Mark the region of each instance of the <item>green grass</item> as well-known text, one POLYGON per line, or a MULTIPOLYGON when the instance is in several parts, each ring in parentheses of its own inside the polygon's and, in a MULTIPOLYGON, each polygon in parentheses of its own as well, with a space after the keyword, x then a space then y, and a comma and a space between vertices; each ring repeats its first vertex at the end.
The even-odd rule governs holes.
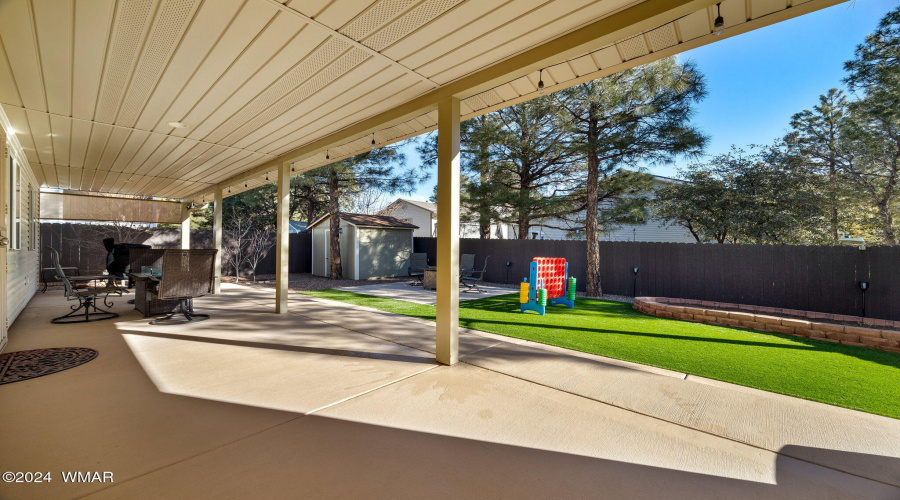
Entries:
MULTIPOLYGON (((659 367, 900 419, 900 354, 803 338, 660 318, 634 311, 628 303, 577 298, 575 311, 562 307, 549 307, 546 316, 520 313, 517 294, 511 294, 460 303, 460 324, 464 327, 659 367)), ((304 292, 312 296, 340 301, 434 321, 435 307, 335 290, 304 292)))

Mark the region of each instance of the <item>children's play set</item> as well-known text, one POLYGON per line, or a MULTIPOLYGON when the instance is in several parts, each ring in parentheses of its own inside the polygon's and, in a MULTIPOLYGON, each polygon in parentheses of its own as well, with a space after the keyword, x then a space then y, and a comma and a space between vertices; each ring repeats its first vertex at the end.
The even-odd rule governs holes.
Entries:
POLYGON ((553 258, 535 257, 530 264, 530 276, 520 284, 520 312, 532 310, 544 316, 548 300, 550 305, 565 305, 573 310, 576 291, 576 278, 568 276, 568 264, 564 258, 553 258))

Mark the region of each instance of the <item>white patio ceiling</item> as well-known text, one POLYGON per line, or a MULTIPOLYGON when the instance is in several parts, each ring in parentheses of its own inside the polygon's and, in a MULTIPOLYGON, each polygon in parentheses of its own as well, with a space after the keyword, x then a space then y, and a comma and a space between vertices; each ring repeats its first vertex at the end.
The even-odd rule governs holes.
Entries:
MULTIPOLYGON (((291 161, 298 172, 324 165, 326 147, 333 161, 371 148, 372 132, 378 146, 416 135, 436 127, 436 101, 451 94, 461 98, 464 119, 536 96, 539 68, 549 92, 720 39, 711 34, 717 10, 712 0, 332 0, 148 0, 7 0, 0 2, 0 102, 42 186, 79 191, 210 200, 217 184, 236 193, 262 184, 281 162, 291 161), (190 128, 171 128, 169 121, 186 122, 190 128)), ((832 5, 840 0, 725 0, 720 7, 730 36, 832 5)))

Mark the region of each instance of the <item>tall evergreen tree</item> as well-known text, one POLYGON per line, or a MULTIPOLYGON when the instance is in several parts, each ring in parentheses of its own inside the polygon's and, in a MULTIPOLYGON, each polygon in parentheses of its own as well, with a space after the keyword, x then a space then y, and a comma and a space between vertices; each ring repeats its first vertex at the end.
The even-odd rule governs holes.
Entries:
POLYGON ((601 188, 606 187, 605 197, 620 197, 636 185, 632 182, 621 182, 625 177, 614 177, 622 168, 670 162, 680 156, 692 157, 701 154, 707 138, 689 122, 695 106, 706 94, 702 75, 692 63, 679 64, 673 56, 652 63, 627 70, 556 93, 560 107, 565 109, 570 149, 582 159, 585 165, 581 179, 585 188, 579 192, 576 208, 583 209, 587 248, 586 291, 589 296, 600 296, 602 292, 599 271, 599 251, 600 211, 610 208, 602 205, 601 188))
POLYGON ((828 213, 829 234, 832 241, 836 242, 843 227, 842 223, 852 192, 848 187, 845 176, 841 175, 843 168, 848 162, 852 162, 852 153, 846 149, 841 136, 841 129, 848 118, 847 101, 842 91, 833 87, 827 94, 819 96, 819 104, 792 116, 791 123, 792 130, 785 138, 786 143, 800 154, 808 167, 822 178, 821 186, 828 213))

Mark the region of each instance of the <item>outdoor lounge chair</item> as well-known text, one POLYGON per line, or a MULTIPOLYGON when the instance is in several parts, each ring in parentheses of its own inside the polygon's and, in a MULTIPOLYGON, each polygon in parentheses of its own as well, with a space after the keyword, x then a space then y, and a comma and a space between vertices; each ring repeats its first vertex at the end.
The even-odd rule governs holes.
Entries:
POLYGON ((97 321, 116 318, 120 315, 97 307, 97 300, 102 296, 103 304, 107 307, 112 307, 113 303, 108 301, 109 294, 122 295, 122 289, 114 285, 112 276, 77 276, 78 281, 106 280, 106 286, 91 288, 79 288, 73 284, 73 280, 66 276, 60 264, 59 254, 57 250, 48 246, 57 275, 64 285, 67 301, 77 300, 79 304, 70 306, 71 310, 68 314, 52 319, 50 322, 60 324, 97 321))
POLYGON ((408 272, 409 276, 414 278, 414 281, 410 283, 410 286, 422 286, 426 268, 428 267, 428 262, 427 253, 412 253, 410 257, 410 264, 408 268, 408 272))
MULTIPOLYGON (((464 273, 461 269, 460 279, 460 283, 466 287, 465 292, 482 292, 483 290, 478 287, 478 282, 483 282, 490 256, 486 256, 485 259, 483 268, 479 271, 472 269, 464 273)), ((474 254, 473 256, 473 267, 474 265, 474 254)))
POLYGON ((175 310, 165 317, 151 321, 151 324, 161 324, 184 323, 209 319, 210 315, 195 313, 193 309, 193 298, 213 293, 214 287, 214 265, 217 249, 192 249, 190 250, 165 250, 162 259, 162 272, 159 283, 157 295, 159 299, 177 299, 179 303, 175 310))

